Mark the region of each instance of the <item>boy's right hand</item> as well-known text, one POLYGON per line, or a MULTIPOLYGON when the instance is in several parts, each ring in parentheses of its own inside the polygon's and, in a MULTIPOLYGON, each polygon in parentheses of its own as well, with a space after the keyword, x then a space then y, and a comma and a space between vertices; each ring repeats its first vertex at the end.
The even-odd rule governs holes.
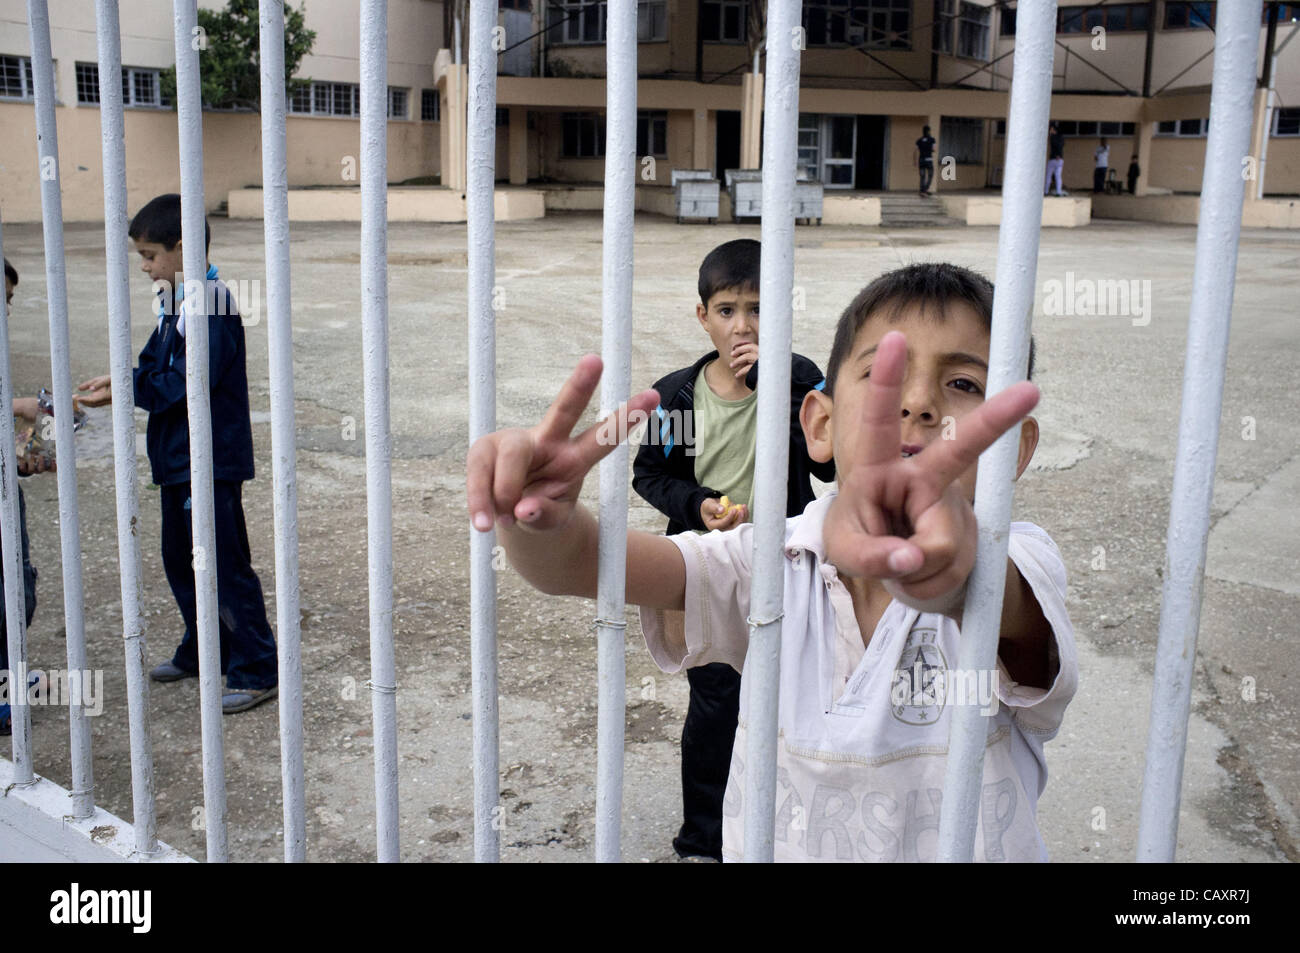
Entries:
POLYGON ((703 501, 700 510, 701 518, 707 530, 729 530, 745 522, 748 514, 748 507, 742 504, 735 504, 730 507, 725 506, 718 498, 710 498, 703 501))
POLYGON ((596 463, 614 449, 628 433, 629 414, 647 415, 660 401, 655 390, 642 391, 603 420, 574 437, 570 435, 589 404, 604 365, 596 355, 584 355, 537 427, 500 430, 477 439, 467 457, 467 501, 473 527, 482 532, 490 530, 495 519, 508 526, 518 520, 522 526, 545 531, 563 526, 571 517, 585 476, 596 463))
POLYGON ((81 406, 96 407, 111 403, 112 399, 111 387, 112 381, 111 375, 103 375, 89 379, 79 384, 77 390, 86 393, 77 395, 76 400, 81 406))

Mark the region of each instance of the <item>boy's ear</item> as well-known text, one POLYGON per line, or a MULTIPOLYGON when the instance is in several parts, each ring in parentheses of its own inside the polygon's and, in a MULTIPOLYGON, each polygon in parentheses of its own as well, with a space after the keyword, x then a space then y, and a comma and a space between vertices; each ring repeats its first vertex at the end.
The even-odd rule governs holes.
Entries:
POLYGON ((701 325, 707 329, 706 319, 707 317, 707 309, 705 305, 701 303, 696 303, 696 310, 697 318, 701 325))
POLYGON ((1036 418, 1029 416, 1022 421, 1020 433, 1016 479, 1021 476, 1031 460, 1037 445, 1040 431, 1036 418))
POLYGON ((800 421, 810 458, 819 463, 829 462, 833 457, 833 436, 831 420, 832 399, 820 391, 810 390, 804 397, 800 410, 800 421))

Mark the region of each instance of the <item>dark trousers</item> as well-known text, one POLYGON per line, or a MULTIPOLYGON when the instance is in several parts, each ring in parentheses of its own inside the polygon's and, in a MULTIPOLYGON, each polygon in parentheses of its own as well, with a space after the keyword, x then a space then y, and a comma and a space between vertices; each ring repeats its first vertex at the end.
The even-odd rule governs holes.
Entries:
MULTIPOLYGON (((25 605, 25 626, 30 627, 36 608, 36 589, 37 571, 30 561, 30 550, 27 526, 24 494, 20 486, 18 493, 20 541, 20 558, 23 574, 23 593, 25 605)), ((7 611, 5 599, 3 566, 0 566, 0 671, 8 672, 10 665, 8 650, 7 611)))
POLYGON ((682 774, 684 822, 672 846, 682 856, 708 856, 720 861, 722 857, 722 808, 730 767, 732 748, 737 724, 741 675, 724 662, 689 668, 687 674, 690 690, 690 701, 682 735, 682 774))
POLYGON ((919 164, 920 192, 928 192, 931 184, 933 180, 934 170, 933 164, 931 160, 920 160, 919 164))
POLYGON ((1098 167, 1094 169, 1094 193, 1099 193, 1104 192, 1108 168, 1106 167, 1098 167))
MULTIPOLYGON (((276 644, 267 618, 261 584, 251 565, 251 557, 241 500, 241 483, 214 480, 214 504, 219 627, 222 674, 227 676, 227 689, 262 689, 277 685, 278 677, 276 644)), ((193 569, 190 483, 162 486, 162 552, 165 571, 185 623, 185 632, 171 663, 187 671, 198 671, 198 653, 195 579, 193 569)), ((208 555, 208 564, 211 568, 213 555, 208 555)))

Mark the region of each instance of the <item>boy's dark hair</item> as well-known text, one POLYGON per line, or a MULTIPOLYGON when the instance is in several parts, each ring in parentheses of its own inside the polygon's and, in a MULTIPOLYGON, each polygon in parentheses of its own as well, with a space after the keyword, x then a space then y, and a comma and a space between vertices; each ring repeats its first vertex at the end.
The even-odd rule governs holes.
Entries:
MULTIPOLYGON (((151 200, 136 213, 129 226, 128 234, 131 239, 161 244, 168 251, 174 249, 182 237, 181 198, 179 194, 172 193, 158 196, 151 200)), ((205 216, 205 256, 210 244, 210 227, 205 216)))
POLYGON ((928 125, 924 125, 922 131, 924 136, 930 134, 930 128, 928 125))
POLYGON ((711 297, 720 291, 733 287, 755 291, 759 290, 761 249, 760 241, 751 239, 737 239, 718 246, 706 256, 699 269, 698 287, 701 303, 707 306, 711 297))
MULTIPOLYGON (((929 262, 913 264, 881 275, 864 288, 845 310, 838 321, 828 367, 824 392, 831 397, 840 366, 850 357, 850 350, 859 331, 869 317, 886 310, 888 319, 893 320, 906 305, 918 304, 928 313, 943 319, 945 308, 957 301, 966 302, 974 309, 984 326, 991 331, 994 287, 987 278, 966 268, 948 263, 929 262)), ((1030 336, 1027 378, 1032 379, 1034 359, 1034 341, 1030 336)))
POLYGON ((4 258, 3 263, 5 277, 15 286, 19 284, 19 279, 17 271, 7 258, 4 258))

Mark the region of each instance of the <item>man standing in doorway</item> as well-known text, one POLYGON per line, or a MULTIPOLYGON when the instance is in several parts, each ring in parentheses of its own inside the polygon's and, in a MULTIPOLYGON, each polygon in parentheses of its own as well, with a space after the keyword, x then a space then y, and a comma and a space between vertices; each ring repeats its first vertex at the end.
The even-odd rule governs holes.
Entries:
POLYGON ((1067 194, 1063 189, 1064 137, 1060 132, 1056 123, 1052 122, 1049 126, 1049 157, 1047 165, 1047 174, 1044 189, 1044 196, 1049 195, 1052 180, 1055 176, 1057 196, 1063 196, 1067 194))
POLYGON ((1108 160, 1109 150, 1106 138, 1101 138, 1099 146, 1095 151, 1094 188, 1094 194, 1105 191, 1109 164, 1108 160))
POLYGON ((919 191, 921 196, 929 196, 934 173, 933 157, 936 143, 929 126, 925 124, 922 131, 922 136, 915 142, 914 161, 919 173, 920 185, 919 191))

